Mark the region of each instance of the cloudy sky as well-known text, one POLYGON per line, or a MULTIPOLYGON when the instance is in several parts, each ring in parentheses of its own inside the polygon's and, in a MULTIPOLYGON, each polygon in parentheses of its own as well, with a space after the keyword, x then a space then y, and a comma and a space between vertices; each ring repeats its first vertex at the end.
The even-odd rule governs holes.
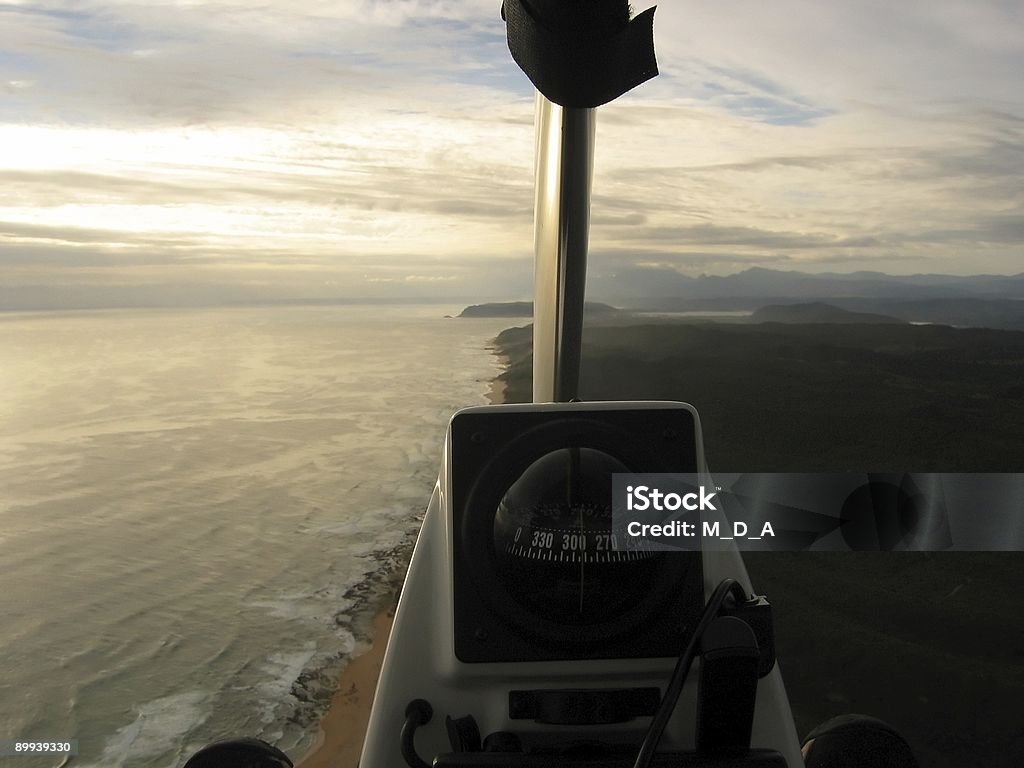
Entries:
MULTIPOLYGON (((313 296, 527 296, 532 276, 533 88, 508 55, 498 0, 0 0, 0 301, 39 296, 71 304, 155 296, 163 299, 313 296)), ((812 271, 1015 273, 1024 270, 1024 4, 1016 0, 667 0, 656 10, 654 35, 662 74, 599 111, 590 281, 597 294, 630 269, 672 268, 686 274, 728 274, 753 266, 812 271)))

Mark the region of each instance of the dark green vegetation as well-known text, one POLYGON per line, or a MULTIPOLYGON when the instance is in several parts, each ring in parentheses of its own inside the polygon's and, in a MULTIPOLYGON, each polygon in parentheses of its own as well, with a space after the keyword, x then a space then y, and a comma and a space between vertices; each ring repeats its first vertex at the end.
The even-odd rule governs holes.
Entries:
MULTIPOLYGON (((665 324, 589 327, 585 336, 582 399, 672 399, 694 403, 701 415, 710 467, 719 471, 1023 471, 1024 460, 1024 333, 932 325, 665 324)), ((765 553, 746 557, 752 581, 775 605, 778 652, 800 734, 832 715, 860 711, 891 721, 911 742, 925 767, 1021 766, 1024 744, 1020 716, 1024 682, 1024 555, 1013 553, 765 553)), ((530 329, 503 331, 497 345, 509 358, 507 399, 530 400, 530 329)))
MULTIPOLYGON (((1024 463, 1024 333, 979 329, 955 329, 943 326, 663 323, 646 325, 589 327, 586 331, 581 396, 583 400, 626 399, 684 400, 696 406, 702 417, 707 455, 712 470, 734 472, 806 471, 1018 471, 1024 463)), ((508 329, 498 337, 498 346, 513 361, 505 377, 510 403, 530 400, 530 329, 508 329)))
POLYGON ((852 712, 871 714, 892 723, 912 744, 923 768, 961 768, 967 766, 1019 767, 1024 753, 1024 731, 1021 727, 1021 696, 1024 689, 1024 602, 1018 589, 1024 580, 1024 556, 1019 553, 760 553, 744 556, 754 587, 773 603, 779 659, 800 736, 829 717, 852 712))
MULTIPOLYGON (((533 317, 533 302, 498 302, 467 306, 458 317, 533 317)), ((597 302, 586 302, 584 310, 586 315, 609 315, 621 312, 616 307, 597 302)))

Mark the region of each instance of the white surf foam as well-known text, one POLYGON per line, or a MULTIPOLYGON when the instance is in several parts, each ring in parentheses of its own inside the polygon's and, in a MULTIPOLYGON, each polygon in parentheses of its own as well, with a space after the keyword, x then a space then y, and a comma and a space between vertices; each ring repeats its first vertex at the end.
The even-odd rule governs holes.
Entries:
POLYGON ((142 704, 135 709, 136 716, 132 723, 119 729, 107 740, 98 762, 80 764, 80 768, 118 768, 177 751, 182 743, 185 734, 199 726, 209 717, 211 693, 195 690, 170 695, 142 704))

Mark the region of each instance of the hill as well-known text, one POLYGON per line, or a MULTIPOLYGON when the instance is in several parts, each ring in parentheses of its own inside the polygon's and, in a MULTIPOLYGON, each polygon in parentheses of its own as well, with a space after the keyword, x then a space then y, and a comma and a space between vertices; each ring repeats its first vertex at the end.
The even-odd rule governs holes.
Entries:
POLYGON ((640 312, 689 312, 754 311, 767 306, 824 303, 854 312, 881 314, 909 322, 1024 330, 1024 274, 959 276, 935 274, 896 275, 864 271, 849 273, 808 273, 752 268, 727 276, 705 275, 691 278, 668 268, 629 268, 617 274, 615 282, 604 287, 600 293, 618 305, 640 312))
MULTIPOLYGON (((533 302, 496 302, 467 306, 457 317, 533 317, 533 302)), ((615 307, 599 302, 587 302, 583 308, 586 315, 610 315, 622 312, 615 307)))
POLYGON ((862 324, 906 324, 905 320, 886 315, 852 311, 822 302, 796 304, 770 305, 761 308, 752 313, 750 319, 754 322, 803 323, 862 324))
POLYGON ((892 275, 880 272, 862 271, 847 273, 811 273, 755 268, 724 276, 706 275, 691 277, 665 267, 638 268, 623 269, 616 274, 614 284, 602 286, 601 295, 612 297, 624 306, 666 311, 692 308, 691 303, 723 300, 777 303, 766 299, 782 299, 784 304, 794 301, 814 301, 836 297, 881 298, 905 300, 939 298, 991 298, 1024 299, 1024 273, 1013 275, 975 275, 965 276, 934 274, 892 275))

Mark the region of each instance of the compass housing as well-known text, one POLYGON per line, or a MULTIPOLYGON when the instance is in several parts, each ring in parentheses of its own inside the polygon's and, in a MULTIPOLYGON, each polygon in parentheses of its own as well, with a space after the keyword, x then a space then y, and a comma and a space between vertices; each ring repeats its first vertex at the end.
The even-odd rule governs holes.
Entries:
POLYGON ((581 403, 558 416, 511 409, 459 413, 451 424, 455 655, 463 662, 483 662, 662 657, 677 656, 703 604, 701 553, 632 551, 622 548, 625 537, 612 527, 612 473, 697 472, 697 438, 693 414, 686 408, 588 409, 581 403))

